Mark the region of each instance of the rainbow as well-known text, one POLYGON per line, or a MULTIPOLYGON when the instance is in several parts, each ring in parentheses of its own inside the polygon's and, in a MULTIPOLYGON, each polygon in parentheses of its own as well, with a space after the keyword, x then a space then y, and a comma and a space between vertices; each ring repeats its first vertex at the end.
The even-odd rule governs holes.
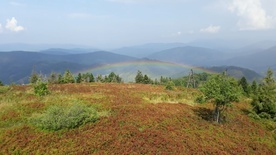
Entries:
MULTIPOLYGON (((215 74, 216 72, 200 67, 193 66, 184 64, 180 64, 174 63, 166 62, 151 60, 138 60, 136 61, 130 61, 117 63, 109 64, 97 65, 99 66, 93 67, 85 70, 79 71, 82 73, 89 72, 93 73, 94 72, 98 72, 104 70, 112 70, 112 69, 128 67, 135 66, 144 66, 161 67, 176 67, 182 69, 180 68, 187 70, 194 69, 192 70, 196 73, 204 72, 212 74, 215 74)), ((136 70, 135 72, 137 72, 136 70)))

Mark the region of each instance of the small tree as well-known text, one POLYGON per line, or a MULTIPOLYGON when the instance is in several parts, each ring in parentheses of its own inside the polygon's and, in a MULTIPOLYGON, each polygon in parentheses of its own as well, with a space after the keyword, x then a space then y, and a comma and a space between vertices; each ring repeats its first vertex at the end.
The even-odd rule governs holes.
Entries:
POLYGON ((66 83, 74 83, 75 81, 73 74, 68 70, 67 69, 64 73, 63 78, 63 82, 66 83))
POLYGON ((82 77, 81 73, 79 73, 76 80, 76 83, 81 83, 82 81, 82 77))
POLYGON ((32 73, 29 79, 29 82, 33 84, 37 82, 39 78, 39 75, 34 71, 32 71, 32 73))
POLYGON ((95 82, 95 79, 92 73, 90 73, 89 76, 89 82, 95 82))
POLYGON ((0 86, 4 86, 4 85, 0 79, 0 86))
POLYGON ((269 119, 271 118, 275 120, 276 122, 276 83, 273 75, 273 71, 270 69, 268 69, 266 76, 264 79, 263 83, 261 84, 257 90, 257 92, 254 96, 252 103, 253 107, 254 107, 253 109, 261 118, 265 118, 269 119))
POLYGON ((143 80, 144 85, 145 84, 149 84, 153 82, 152 81, 145 73, 143 80))
POLYGON ((48 78, 48 82, 52 84, 54 84, 58 83, 58 74, 54 72, 52 72, 48 78))
POLYGON ((144 81, 144 77, 141 71, 139 69, 135 78, 135 82, 138 83, 143 83, 144 81))
POLYGON ((249 93, 249 87, 247 81, 245 77, 242 77, 239 81, 239 85, 242 87, 243 91, 246 96, 249 95, 250 91, 249 93))
POLYGON ((205 96, 206 100, 209 100, 214 103, 215 107, 214 112, 214 119, 217 123, 221 122, 222 118, 222 113, 226 108, 227 106, 231 105, 232 102, 237 101, 238 101, 239 93, 240 91, 237 82, 232 78, 230 78, 225 75, 215 75, 215 76, 208 79, 206 83, 201 86, 200 89, 203 93, 205 96))
POLYGON ((257 87, 257 82, 254 80, 252 83, 251 88, 250 86, 251 92, 252 94, 256 94, 257 93, 258 85, 257 87))

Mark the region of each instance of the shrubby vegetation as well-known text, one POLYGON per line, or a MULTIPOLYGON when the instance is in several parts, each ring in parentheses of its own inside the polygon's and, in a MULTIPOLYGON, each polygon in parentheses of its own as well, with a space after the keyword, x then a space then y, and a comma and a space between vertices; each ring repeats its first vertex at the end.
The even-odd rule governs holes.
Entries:
POLYGON ((225 109, 229 106, 231 106, 232 102, 238 101, 240 93, 240 90, 237 83, 235 79, 229 77, 223 74, 218 74, 220 75, 215 75, 207 80, 207 82, 199 88, 204 93, 204 97, 200 97, 198 100, 201 102, 205 101, 205 99, 210 101, 214 103, 215 107, 214 111, 214 115, 213 119, 218 123, 222 122, 224 117, 223 113, 225 109))
POLYGON ((259 86, 254 95, 252 103, 251 103, 253 107, 254 112, 259 116, 253 115, 256 118, 261 117, 259 118, 272 119, 275 121, 276 121, 276 83, 273 75, 273 71, 270 69, 268 69, 266 76, 263 80, 263 83, 259 85, 259 86))
POLYGON ((0 86, 4 86, 4 85, 0 79, 0 86))
POLYGON ((33 85, 34 89, 34 93, 39 96, 43 96, 48 94, 51 92, 48 90, 48 86, 47 83, 43 82, 39 80, 34 84, 33 85))
POLYGON ((54 105, 49 107, 44 113, 36 115, 33 116, 29 121, 31 124, 44 130, 55 131, 63 129, 70 129, 78 127, 89 122, 94 122, 98 119, 98 115, 96 110, 94 108, 86 106, 86 105, 78 103, 68 106, 64 106, 54 105))

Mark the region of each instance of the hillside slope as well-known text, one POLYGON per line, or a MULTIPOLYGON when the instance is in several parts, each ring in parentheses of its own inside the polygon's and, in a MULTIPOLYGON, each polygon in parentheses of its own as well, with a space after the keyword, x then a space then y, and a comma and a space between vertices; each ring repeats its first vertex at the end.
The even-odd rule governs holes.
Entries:
POLYGON ((26 82, 32 71, 33 70, 43 74, 50 74, 51 71, 58 72, 64 72, 67 68, 73 72, 81 71, 99 65, 114 63, 122 62, 126 62, 136 60, 136 58, 131 57, 112 53, 108 52, 101 51, 90 53, 79 54, 61 55, 43 54, 45 53, 34 52, 17 51, 13 52, 0 52, 0 80, 5 83, 15 82, 17 83, 21 81, 26 82))
POLYGON ((212 112, 213 108, 212 104, 194 104, 193 100, 199 92, 193 89, 189 89, 179 88, 173 91, 166 91, 163 86, 158 86, 131 84, 105 84, 93 83, 91 84, 76 84, 50 85, 49 87, 51 94, 44 97, 40 97, 33 95, 31 86, 15 86, 0 93, 0 103, 1 108, 0 115, 0 154, 276 154, 276 141, 273 137, 272 132, 265 128, 264 124, 260 121, 256 121, 248 117, 245 113, 252 107, 247 103, 235 103, 233 107, 228 111, 226 124, 214 124, 209 121, 209 117, 212 112), (82 103, 96 108, 102 116, 97 122, 87 124, 75 129, 52 132, 45 132, 29 124, 27 120, 31 117, 43 112, 51 105, 56 105, 67 106, 75 103, 82 103))
MULTIPOLYGON (((270 48, 269 49, 260 51, 246 56, 236 57, 225 61, 225 63, 232 65, 238 65, 242 67, 246 67, 252 69, 253 69, 259 72, 264 73, 269 67, 274 68, 275 65, 276 67, 276 60, 275 62, 276 54, 276 46, 270 48)), ((274 71, 276 71, 275 69, 274 71)))
POLYGON ((224 53, 212 49, 197 47, 190 46, 187 46, 183 47, 179 47, 166 50, 159 52, 157 52, 149 56, 148 57, 148 58, 168 62, 184 64, 188 65, 203 66, 209 66, 216 65, 219 60, 219 59, 223 59, 225 57, 224 53))

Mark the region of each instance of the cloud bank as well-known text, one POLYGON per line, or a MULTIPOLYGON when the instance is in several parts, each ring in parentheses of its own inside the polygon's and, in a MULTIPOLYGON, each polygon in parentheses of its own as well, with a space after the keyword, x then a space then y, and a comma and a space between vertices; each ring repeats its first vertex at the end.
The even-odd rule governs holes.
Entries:
POLYGON ((202 28, 200 31, 200 32, 207 33, 218 33, 219 32, 221 27, 220 26, 216 26, 210 25, 210 26, 206 28, 202 28))
POLYGON ((262 5, 261 0, 233 0, 231 4, 229 5, 228 9, 232 12, 236 14, 240 18, 237 24, 241 31, 242 30, 253 30, 268 29, 273 28, 273 18, 267 14, 265 9, 264 9, 262 5))
POLYGON ((5 28, 11 31, 16 32, 23 31, 25 28, 21 26, 17 25, 17 21, 13 16, 12 19, 7 19, 7 22, 5 27, 7 27, 5 28))

